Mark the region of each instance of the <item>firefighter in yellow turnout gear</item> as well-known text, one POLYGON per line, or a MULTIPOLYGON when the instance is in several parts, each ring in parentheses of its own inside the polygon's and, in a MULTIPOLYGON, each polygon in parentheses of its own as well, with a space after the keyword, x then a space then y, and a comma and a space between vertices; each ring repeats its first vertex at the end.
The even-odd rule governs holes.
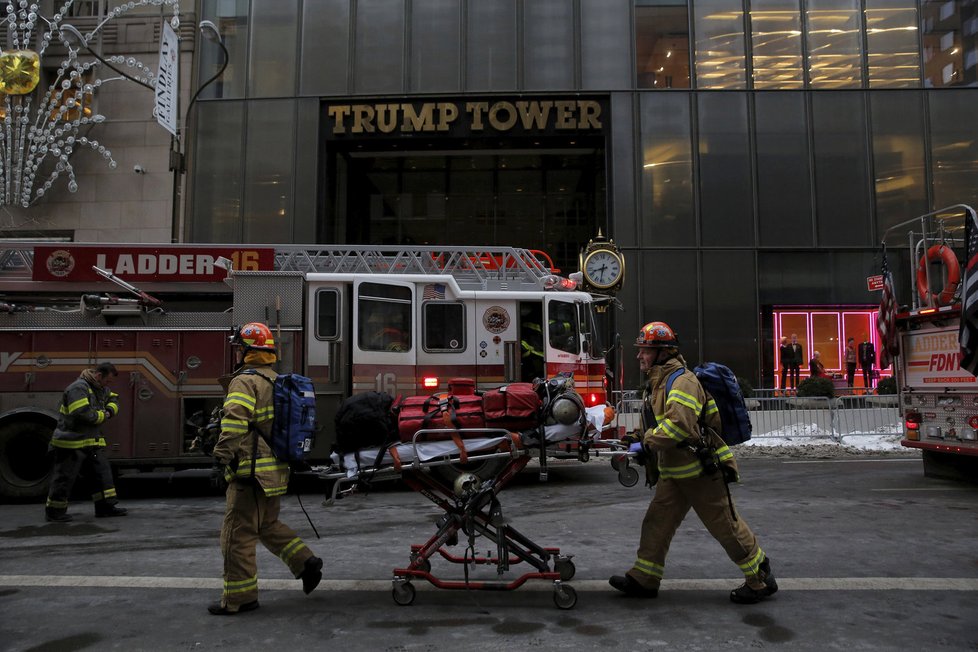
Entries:
POLYGON ((279 520, 281 496, 286 493, 289 477, 289 465, 275 458, 266 439, 270 434, 274 416, 273 399, 273 384, 277 374, 270 366, 276 362, 275 346, 271 332, 265 324, 251 323, 242 327, 232 338, 237 363, 241 366, 228 382, 221 423, 221 433, 212 453, 217 463, 212 480, 227 482, 225 515, 221 532, 221 546, 224 559, 224 588, 220 602, 208 606, 210 613, 217 615, 231 615, 259 608, 256 548, 258 541, 287 565, 297 579, 302 579, 304 593, 309 594, 321 581, 323 564, 289 526, 279 520))
POLYGON ((640 444, 647 457, 646 464, 655 485, 655 493, 643 520, 637 557, 632 568, 623 576, 612 576, 609 581, 613 587, 629 596, 655 598, 664 572, 666 556, 673 537, 691 507, 745 577, 745 583, 731 592, 730 599, 736 603, 755 603, 777 591, 778 587, 769 561, 748 525, 737 512, 725 483, 737 479, 737 467, 732 453, 719 436, 720 420, 716 405, 679 355, 677 338, 673 330, 663 322, 651 322, 642 329, 636 343, 640 368, 648 380, 643 396, 643 431, 640 444), (675 379, 666 397, 667 380, 678 370, 684 370, 675 379), (699 427, 700 414, 706 427, 699 427))

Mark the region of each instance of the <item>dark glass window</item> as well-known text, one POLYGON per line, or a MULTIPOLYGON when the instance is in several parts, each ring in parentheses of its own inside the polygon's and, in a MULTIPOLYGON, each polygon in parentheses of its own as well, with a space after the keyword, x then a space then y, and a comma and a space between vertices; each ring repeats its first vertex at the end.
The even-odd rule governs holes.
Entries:
MULTIPOLYGON (((228 51, 228 64, 221 76, 200 92, 199 99, 220 98, 240 98, 245 96, 245 88, 247 77, 247 60, 249 32, 249 0, 203 0, 201 14, 203 19, 210 20, 216 24, 222 36, 224 44, 228 51)), ((219 46, 205 41, 201 45, 197 54, 199 79, 207 80, 217 73, 224 61, 224 56, 219 46)))
POLYGON ((630 77, 631 71, 630 59, 631 51, 629 45, 631 0, 581 0, 580 6, 581 16, 581 63, 582 89, 622 89, 631 87, 630 77))
POLYGON ((973 206, 978 205, 978 143, 975 137, 974 121, 975 107, 978 103, 978 90, 963 89, 952 92, 932 91, 928 93, 930 126, 933 185, 933 201, 935 209, 954 204, 963 203, 973 206))
POLYGON ((635 14, 637 87, 642 88, 690 88, 689 50, 689 22, 688 9, 685 3, 677 3, 666 0, 636 0, 635 14))
POLYGON ((295 95, 298 13, 298 0, 252 0, 252 23, 255 27, 251 35, 248 93, 249 97, 291 97, 295 95))
POLYGON ((467 6, 466 89, 471 90, 511 90, 516 88, 516 13, 515 0, 504 0, 493 2, 469 2, 467 6))
POLYGON ((975 27, 978 16, 978 9, 974 2, 953 2, 942 0, 920 0, 924 64, 924 83, 925 87, 972 86, 978 82, 978 31, 975 27))
POLYGON ((929 212, 925 163, 923 95, 916 91, 897 91, 893 92, 874 92, 870 94, 873 131, 873 168, 875 175, 875 196, 877 216, 877 241, 890 226, 929 212))
POLYGON ((749 134, 747 97, 745 93, 706 92, 698 94, 698 141, 700 210, 702 229, 702 244, 709 246, 749 246, 754 244, 752 172, 749 134))
POLYGON ((869 83, 872 88, 920 87, 920 60, 918 48, 917 0, 865 0, 866 43, 869 83))
POLYGON ((348 90, 350 23, 350 0, 303 0, 302 45, 300 81, 300 93, 305 95, 345 94, 348 90))
POLYGON ((822 246, 873 245, 871 221, 869 168, 864 95, 852 93, 811 93, 812 109, 818 244, 822 246))
POLYGON ((460 0, 414 0, 411 4, 411 47, 410 90, 420 92, 454 91, 459 89, 460 45, 459 38, 460 0))
POLYGON ((220 102, 201 102, 194 108, 196 125, 194 144, 193 175, 193 215, 197 216, 189 226, 190 240, 194 242, 241 242, 241 198, 244 193, 241 162, 243 158, 244 101, 224 101, 220 102))
POLYGON ((753 251, 704 251, 702 255, 703 275, 703 352, 705 360, 720 360, 738 375, 756 381, 758 365, 756 341, 759 329, 755 281, 756 276, 754 255, 753 251))
POLYGON ((743 0, 698 0, 693 3, 695 47, 694 57, 697 88, 741 89, 746 87, 743 0))
POLYGON ((753 88, 758 89, 780 89, 803 88, 804 82, 801 48, 801 14, 798 0, 751 0, 750 20, 751 30, 753 88))
POLYGON ((398 93, 403 90, 404 30, 404 0, 358 0, 356 7, 356 21, 354 65, 354 91, 358 93, 398 93))
POLYGON ((580 353, 580 341, 579 320, 576 306, 573 302, 557 301, 552 301, 548 303, 549 316, 548 329, 550 346, 559 350, 574 354, 580 353))
POLYGON ((411 327, 412 292, 409 287, 389 285, 378 283, 362 283, 358 290, 358 341, 360 349, 368 351, 388 351, 397 352, 410 350, 412 345, 411 327))
POLYGON ((295 102, 291 100, 264 100, 249 102, 248 109, 244 191, 243 242, 272 243, 292 240, 294 149, 295 102))
POLYGON ((465 338, 465 307, 462 303, 450 302, 429 302, 424 304, 424 350, 431 352, 453 352, 462 351, 466 349, 465 338))
POLYGON ((695 245, 695 229, 693 208, 691 134, 689 95, 684 92, 672 93, 645 93, 641 95, 642 167, 642 240, 645 245, 695 245))
POLYGON ((698 361, 700 346, 698 306, 700 290, 696 251, 682 250, 642 250, 637 257, 638 269, 628 271, 630 278, 637 279, 640 307, 638 324, 632 332, 637 332, 642 325, 651 321, 664 321, 674 329, 679 339, 682 353, 686 361, 692 366, 698 361))
POLYGON ((862 83, 861 17, 859 0, 806 0, 809 82, 811 88, 845 88, 860 87, 862 83))
POLYGON ((528 90, 565 89, 575 88, 574 69, 574 9, 572 0, 534 0, 523 5, 524 17, 523 54, 523 87, 528 90))
POLYGON ((806 124, 805 95, 799 91, 757 92, 755 100, 758 212, 760 244, 764 246, 810 246, 812 242, 811 190, 808 133, 806 124))
POLYGON ((316 307, 316 338, 321 339, 336 339, 340 334, 339 323, 339 292, 334 289, 318 290, 315 295, 316 307))

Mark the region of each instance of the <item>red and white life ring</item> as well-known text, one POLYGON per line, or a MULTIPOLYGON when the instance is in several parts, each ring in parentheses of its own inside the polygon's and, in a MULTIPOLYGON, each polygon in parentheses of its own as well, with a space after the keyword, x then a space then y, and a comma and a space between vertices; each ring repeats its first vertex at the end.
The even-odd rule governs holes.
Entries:
POLYGON ((949 305, 953 300, 956 291, 961 279, 961 269, 956 256, 951 248, 942 244, 931 246, 927 251, 926 255, 921 258, 918 264, 916 276, 917 291, 922 301, 931 305, 949 305), (947 270, 947 280, 945 286, 939 294, 930 293, 927 281, 927 264, 938 261, 943 263, 947 270))

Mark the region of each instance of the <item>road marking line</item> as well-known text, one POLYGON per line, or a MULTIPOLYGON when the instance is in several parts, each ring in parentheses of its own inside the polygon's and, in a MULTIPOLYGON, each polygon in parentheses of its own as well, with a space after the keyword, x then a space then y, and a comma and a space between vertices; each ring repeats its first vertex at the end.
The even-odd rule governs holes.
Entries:
POLYGON ((863 458, 865 459, 839 459, 817 460, 786 460, 781 463, 788 464, 817 464, 840 463, 865 463, 869 462, 880 463, 907 462, 912 462, 921 463, 920 458, 877 459, 863 458))
POLYGON ((978 488, 972 487, 921 487, 919 488, 871 488, 870 491, 883 492, 901 492, 924 491, 969 491, 971 492, 978 491, 978 488))
MULTIPOLYGON (((978 592, 978 578, 869 578, 779 578, 778 583, 781 590, 792 591, 800 590, 865 591, 957 591, 978 592)), ((221 578, 55 576, 0 575, 0 586, 13 587, 35 587, 189 589, 222 590, 221 578)), ((662 580, 662 591, 690 591, 729 590, 736 586, 737 578, 725 579, 686 579, 662 580)), ((392 585, 391 580, 323 580, 317 591, 389 591, 392 585)), ((609 592, 613 591, 606 580, 570 580, 569 584, 579 591, 609 592)), ((259 580, 260 590, 296 590, 300 588, 297 580, 259 580)), ((553 590, 552 583, 545 581, 527 583, 521 590, 553 590)), ((414 578, 416 588, 435 589, 421 578, 414 578)))

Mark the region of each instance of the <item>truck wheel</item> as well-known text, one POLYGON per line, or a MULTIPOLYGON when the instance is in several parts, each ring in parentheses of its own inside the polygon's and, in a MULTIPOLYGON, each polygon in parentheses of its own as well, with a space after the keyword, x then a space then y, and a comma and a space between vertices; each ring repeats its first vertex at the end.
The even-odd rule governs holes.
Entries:
POLYGON ((42 497, 46 494, 51 470, 51 461, 47 451, 53 430, 50 427, 37 422, 19 421, 0 427, 0 495, 7 497, 26 498, 42 497))

